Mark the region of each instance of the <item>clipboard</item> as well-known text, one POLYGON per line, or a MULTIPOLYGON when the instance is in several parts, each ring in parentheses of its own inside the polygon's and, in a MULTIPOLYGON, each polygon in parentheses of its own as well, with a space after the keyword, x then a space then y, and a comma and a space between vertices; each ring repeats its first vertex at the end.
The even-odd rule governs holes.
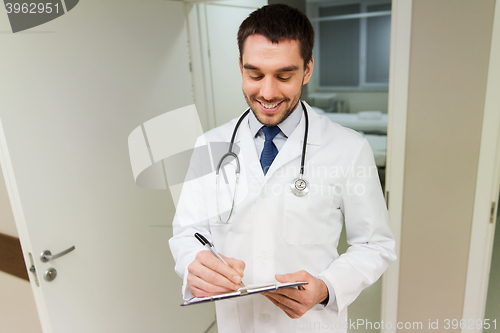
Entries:
POLYGON ((307 282, 298 282, 282 283, 276 282, 276 283, 253 285, 241 288, 235 291, 201 298, 194 297, 185 302, 180 306, 185 306, 202 303, 220 300, 237 297, 245 296, 275 290, 287 288, 298 287, 307 284, 307 282))

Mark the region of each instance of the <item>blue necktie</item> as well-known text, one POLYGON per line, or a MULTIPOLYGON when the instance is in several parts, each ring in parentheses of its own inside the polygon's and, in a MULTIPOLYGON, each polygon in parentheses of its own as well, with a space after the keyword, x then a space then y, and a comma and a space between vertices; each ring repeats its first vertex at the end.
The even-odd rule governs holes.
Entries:
POLYGON ((264 147, 261 154, 260 160, 263 171, 266 176, 268 170, 278 153, 278 150, 276 146, 273 142, 274 137, 280 132, 279 126, 264 126, 262 129, 265 136, 265 140, 264 147))

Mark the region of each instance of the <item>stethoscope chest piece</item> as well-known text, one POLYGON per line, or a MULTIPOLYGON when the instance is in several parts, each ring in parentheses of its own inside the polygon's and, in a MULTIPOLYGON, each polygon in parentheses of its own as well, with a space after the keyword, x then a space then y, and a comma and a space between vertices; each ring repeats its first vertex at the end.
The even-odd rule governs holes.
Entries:
POLYGON ((297 196, 303 196, 307 194, 309 190, 308 183, 307 181, 302 178, 297 178, 290 184, 292 193, 296 195, 297 196))
MULTIPOLYGON (((238 156, 232 152, 232 149, 237 131, 244 118, 250 111, 248 108, 239 119, 237 122, 233 131, 229 146, 228 152, 221 157, 216 168, 216 201, 218 218, 216 222, 224 224, 233 223, 232 217, 239 178, 240 166, 238 156), (233 157, 236 162, 236 182, 234 190, 230 209, 228 213, 228 217, 224 220, 222 218, 219 206, 219 172, 222 166, 223 161, 229 157, 233 157)), ((300 169, 299 176, 290 184, 292 193, 299 197, 304 196, 309 192, 309 185, 307 181, 303 179, 304 169, 304 165, 307 143, 309 123, 308 120, 308 116, 306 107, 303 102, 301 102, 304 114, 305 122, 305 127, 300 169)))

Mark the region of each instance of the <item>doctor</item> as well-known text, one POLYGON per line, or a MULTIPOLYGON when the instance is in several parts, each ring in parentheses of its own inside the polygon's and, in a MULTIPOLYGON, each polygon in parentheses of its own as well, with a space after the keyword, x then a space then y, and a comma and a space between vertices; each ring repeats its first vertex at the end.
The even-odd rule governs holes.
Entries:
POLYGON ((289 289, 216 302, 218 332, 347 332, 347 306, 354 301, 362 290, 376 281, 395 258, 393 237, 388 226, 387 213, 371 149, 367 141, 354 131, 345 128, 316 113, 306 104, 300 102, 302 87, 310 80, 314 65, 312 54, 314 31, 306 16, 289 6, 279 4, 262 7, 251 14, 241 25, 238 33, 239 61, 243 84, 243 92, 251 111, 241 118, 241 122, 235 131, 237 119, 210 131, 198 139, 197 146, 208 147, 208 154, 193 154, 188 174, 189 181, 184 183, 173 224, 175 233, 169 242, 176 264, 175 270, 183 280, 183 295, 185 299, 216 294, 238 289, 242 280, 247 284, 306 281, 307 285, 300 289, 289 289), (222 153, 210 148, 221 142, 229 143, 234 132, 234 151, 238 156, 241 168, 238 188, 234 174, 224 173, 222 184, 234 182, 227 191, 221 190, 221 199, 217 195, 215 168, 222 153), (198 231, 212 242, 229 265, 223 263, 201 245, 193 236, 198 231), (303 158, 303 178, 307 183, 308 193, 298 196, 292 190, 291 184, 301 172, 303 158), (349 248, 345 254, 338 256, 337 247, 344 222, 349 248), (217 209, 221 201, 231 201, 232 190, 236 199, 230 218, 228 212, 232 207, 225 207, 222 219, 217 209))

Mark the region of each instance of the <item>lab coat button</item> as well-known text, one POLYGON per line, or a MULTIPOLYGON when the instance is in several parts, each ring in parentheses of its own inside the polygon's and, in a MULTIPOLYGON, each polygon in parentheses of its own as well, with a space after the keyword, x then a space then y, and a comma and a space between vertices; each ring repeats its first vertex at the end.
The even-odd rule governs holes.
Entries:
POLYGON ((268 322, 269 320, 269 315, 266 313, 261 313, 259 318, 261 318, 259 319, 263 322, 268 322))
POLYGON ((261 192, 261 197, 263 198, 267 198, 271 195, 265 190, 267 189, 263 189, 261 192))

